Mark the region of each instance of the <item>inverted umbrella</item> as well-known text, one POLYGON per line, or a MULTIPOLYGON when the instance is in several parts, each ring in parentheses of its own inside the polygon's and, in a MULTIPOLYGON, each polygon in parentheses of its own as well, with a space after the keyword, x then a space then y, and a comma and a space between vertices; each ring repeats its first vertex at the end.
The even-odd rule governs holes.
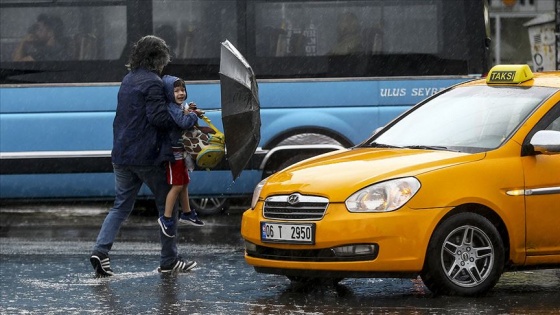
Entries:
POLYGON ((222 119, 225 137, 226 155, 234 180, 239 176, 253 155, 260 141, 260 128, 261 124, 259 99, 258 94, 258 87, 253 70, 245 59, 237 49, 227 40, 221 43, 220 73, 222 119))

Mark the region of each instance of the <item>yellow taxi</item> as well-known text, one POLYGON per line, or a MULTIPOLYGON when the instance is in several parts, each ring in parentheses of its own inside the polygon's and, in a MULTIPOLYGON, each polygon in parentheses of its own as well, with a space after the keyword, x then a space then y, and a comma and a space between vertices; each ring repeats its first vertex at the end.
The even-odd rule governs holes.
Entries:
POLYGON ((483 294, 492 289, 503 272, 528 268, 560 268, 560 72, 532 73, 528 65, 500 65, 492 68, 487 77, 454 86, 416 105, 356 147, 332 152, 297 163, 263 180, 255 189, 251 206, 242 216, 241 233, 245 243, 245 259, 257 272, 284 275, 294 282, 322 278, 337 281, 350 277, 421 277, 425 285, 435 294, 472 296, 483 294))

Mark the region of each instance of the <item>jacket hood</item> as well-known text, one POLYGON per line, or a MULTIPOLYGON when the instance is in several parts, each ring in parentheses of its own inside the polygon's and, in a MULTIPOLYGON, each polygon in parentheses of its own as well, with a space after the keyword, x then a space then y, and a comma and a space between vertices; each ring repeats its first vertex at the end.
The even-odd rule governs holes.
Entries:
POLYGON ((356 191, 372 184, 390 179, 409 176, 417 176, 424 173, 459 164, 472 162, 484 158, 485 153, 469 154, 457 152, 443 151, 388 149, 367 149, 340 150, 321 155, 293 165, 271 176, 267 182, 265 194, 290 194, 296 192, 312 195, 324 196, 327 191, 331 202, 344 201, 348 196, 356 191))
POLYGON ((162 80, 164 85, 164 89, 165 95, 168 101, 174 103, 175 103, 174 88, 173 84, 174 86, 175 81, 180 80, 180 78, 174 76, 168 75, 163 75, 162 80))

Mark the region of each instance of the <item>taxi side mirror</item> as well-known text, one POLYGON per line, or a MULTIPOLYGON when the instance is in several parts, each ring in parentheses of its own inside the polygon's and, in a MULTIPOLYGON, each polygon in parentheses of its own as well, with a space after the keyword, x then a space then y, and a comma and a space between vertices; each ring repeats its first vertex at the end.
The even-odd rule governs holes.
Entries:
POLYGON ((560 153, 560 131, 546 130, 542 130, 535 133, 533 137, 531 138, 530 143, 533 147, 535 152, 539 152, 543 154, 556 154, 560 153))

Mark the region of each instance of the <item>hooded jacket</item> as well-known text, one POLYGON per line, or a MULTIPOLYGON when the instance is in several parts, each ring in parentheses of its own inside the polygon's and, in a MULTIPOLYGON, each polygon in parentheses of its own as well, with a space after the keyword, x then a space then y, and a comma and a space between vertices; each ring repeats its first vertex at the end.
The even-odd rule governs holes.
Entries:
POLYGON ((168 103, 168 111, 176 125, 169 131, 169 137, 172 147, 183 147, 182 142, 182 135, 183 131, 191 128, 197 124, 198 120, 197 115, 193 112, 186 114, 183 111, 183 105, 175 103, 174 88, 174 82, 180 79, 174 76, 166 75, 162 78, 164 85, 164 90, 168 103))
POLYGON ((119 165, 158 165, 165 161, 174 161, 169 138, 169 131, 177 126, 169 113, 162 80, 157 74, 146 69, 141 68, 130 71, 124 78, 118 91, 118 101, 115 118, 113 124, 113 138, 112 163, 119 165))

